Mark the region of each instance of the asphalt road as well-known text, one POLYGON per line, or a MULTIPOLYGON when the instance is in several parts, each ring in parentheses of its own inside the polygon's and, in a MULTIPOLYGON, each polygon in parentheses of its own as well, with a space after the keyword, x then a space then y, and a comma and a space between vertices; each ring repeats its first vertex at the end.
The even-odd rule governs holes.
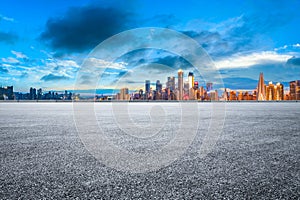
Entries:
MULTIPOLYGON (((133 170, 121 171, 96 158, 92 151, 83 142, 77 132, 73 116, 72 103, 0 103, 0 154, 1 158, 0 173, 0 199, 149 199, 300 199, 300 103, 231 103, 226 105, 225 122, 215 144, 205 156, 199 156, 198 150, 204 143, 205 130, 210 126, 211 114, 211 104, 201 104, 198 109, 201 114, 198 132, 189 146, 185 148, 183 154, 166 166, 161 166, 157 163, 157 170, 137 173, 133 170)), ((137 130, 144 129, 149 121, 153 124, 163 123, 162 136, 158 135, 151 136, 151 142, 138 137, 139 131, 131 130, 135 139, 127 140, 123 134, 122 138, 114 122, 105 117, 109 107, 105 104, 96 104, 96 117, 103 131, 123 148, 136 153, 142 153, 148 150, 155 151, 168 143, 168 139, 174 137, 174 130, 178 129, 176 119, 178 113, 175 108, 169 112, 170 120, 166 120, 159 114, 163 111, 156 106, 169 107, 168 103, 155 104, 146 103, 133 105, 130 109, 131 115, 137 130)), ((171 157, 179 152, 180 146, 176 145, 166 153, 171 157)), ((186 135, 198 127, 188 126, 192 129, 186 128, 186 135)), ((124 130, 130 131, 131 126, 125 126, 124 130)), ((152 130, 150 126, 144 130, 152 130)), ((85 131, 89 131, 88 124, 85 131)), ((114 156, 113 153, 105 156, 114 156)))

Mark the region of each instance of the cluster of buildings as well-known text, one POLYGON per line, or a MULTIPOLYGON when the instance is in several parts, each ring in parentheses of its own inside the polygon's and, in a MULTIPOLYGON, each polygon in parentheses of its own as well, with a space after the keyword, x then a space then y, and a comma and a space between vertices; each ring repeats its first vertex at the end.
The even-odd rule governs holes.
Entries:
POLYGON ((15 95, 15 99, 18 100, 72 100, 72 92, 68 92, 66 89, 65 91, 60 93, 52 91, 44 92, 43 92, 42 88, 37 89, 31 87, 29 91, 29 93, 22 93, 16 92, 15 95))
MULTIPOLYGON (((184 80, 184 72, 179 69, 178 74, 177 83, 174 76, 168 77, 165 86, 158 80, 153 84, 151 84, 150 80, 145 80, 145 88, 132 92, 127 88, 121 88, 119 93, 115 95, 96 95, 92 97, 94 101, 113 100, 120 100, 129 101, 140 100, 144 101, 155 100, 178 100, 176 101, 185 100, 210 101, 265 101, 300 100, 300 80, 292 81, 289 84, 289 91, 284 91, 284 85, 280 83, 273 84, 272 82, 265 84, 263 73, 260 73, 257 88, 252 91, 236 91, 225 88, 221 96, 220 97, 217 90, 213 90, 213 83, 207 82, 205 86, 199 86, 199 82, 195 80, 193 72, 188 72, 187 80, 184 80), (155 85, 155 90, 150 86, 155 85)), ((51 91, 45 92, 42 89, 30 88, 29 93, 13 92, 13 86, 8 86, 6 87, 0 87, 0 100, 76 100, 82 100, 78 94, 74 94, 71 92, 65 91, 60 93, 51 91)))
POLYGON ((169 77, 168 76, 165 89, 162 85, 159 79, 155 82, 155 91, 151 86, 150 80, 145 80, 145 90, 141 89, 140 90, 130 94, 128 88, 121 88, 119 93, 117 93, 116 98, 118 100, 203 100, 218 100, 218 91, 213 89, 213 83, 207 83, 205 88, 199 85, 198 81, 194 81, 194 74, 191 72, 188 73, 188 79, 184 82, 184 73, 181 69, 178 72, 178 79, 177 84, 174 76, 169 77))
POLYGON ((264 81, 263 73, 260 73, 259 78, 257 89, 254 91, 256 96, 256 100, 261 101, 279 101, 286 100, 284 101, 293 100, 300 100, 300 80, 292 81, 289 84, 289 92, 285 93, 283 84, 279 83, 274 84, 270 82, 266 85, 264 81))
POLYGON ((263 73, 260 73, 259 79, 258 83, 257 88, 252 91, 237 91, 226 88, 220 97, 218 94, 218 90, 213 90, 213 83, 210 82, 206 83, 206 87, 199 86, 199 82, 194 80, 194 74, 191 72, 188 73, 187 81, 184 81, 184 72, 181 70, 179 70, 177 84, 174 76, 167 78, 166 86, 164 89, 160 80, 157 80, 155 86, 156 86, 154 91, 151 85, 150 79, 145 81, 145 90, 141 89, 137 91, 130 94, 128 88, 121 88, 119 93, 112 99, 121 100, 187 100, 210 101, 265 101, 300 100, 300 80, 292 81, 290 83, 290 92, 285 92, 283 84, 279 83, 274 84, 270 82, 266 85, 264 81, 263 73))
POLYGON ((13 86, 8 86, 6 87, 0 87, 0 100, 68 100, 79 99, 79 95, 76 95, 71 92, 69 92, 66 90, 63 92, 55 92, 53 91, 43 92, 42 88, 37 89, 31 87, 29 91, 29 93, 13 92, 13 86))

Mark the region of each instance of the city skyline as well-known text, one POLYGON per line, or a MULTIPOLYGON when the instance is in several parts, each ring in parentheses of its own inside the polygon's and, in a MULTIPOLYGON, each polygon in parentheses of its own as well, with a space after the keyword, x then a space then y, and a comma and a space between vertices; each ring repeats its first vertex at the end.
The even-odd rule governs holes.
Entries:
MULTIPOLYGON (((276 80, 288 88, 290 80, 298 80, 300 73, 300 42, 297 34, 300 17, 300 2, 293 0, 288 2, 282 1, 265 1, 261 2, 241 1, 190 1, 186 2, 174 1, 154 1, 150 2, 140 1, 125 2, 119 1, 104 1, 98 2, 81 0, 77 1, 64 1, 38 2, 30 0, 25 2, 13 1, 1 1, 0 12, 0 86, 13 85, 17 91, 26 92, 30 87, 43 88, 47 90, 72 90, 76 79, 76 75, 82 63, 92 49, 101 42, 108 38, 125 30, 143 27, 159 27, 172 29, 191 37, 208 53, 222 77, 225 88, 250 90, 257 85, 257 74, 264 72, 266 82, 276 80), (184 5, 188 9, 181 9, 184 5), (245 88, 238 88, 241 84, 245 88), (268 7, 268 13, 264 9, 268 7)), ((194 67, 190 65, 179 56, 168 52, 148 49, 131 52, 124 55, 114 62, 103 60, 99 61, 91 60, 91 64, 101 67, 106 67, 102 77, 103 82, 102 89, 113 89, 112 85, 121 78, 125 79, 117 88, 127 87, 131 89, 139 88, 150 74, 156 80, 161 80, 173 71, 177 71, 180 67, 187 72, 194 71, 194 67), (138 80, 129 79, 134 75, 138 80)), ((200 74, 194 73, 194 79, 202 80, 200 74)), ((86 87, 82 90, 94 90, 86 87)))
POLYGON ((154 83, 149 80, 145 80, 144 88, 132 90, 126 87, 118 89, 114 89, 109 93, 103 93, 96 90, 89 95, 87 95, 82 91, 71 90, 71 91, 64 90, 59 92, 54 90, 45 91, 41 88, 37 89, 30 86, 29 93, 15 92, 14 93, 13 86, 0 87, 0 100, 71 100, 78 101, 81 99, 88 99, 92 98, 96 101, 101 100, 174 100, 180 101, 184 100, 217 101, 240 101, 244 100, 253 101, 267 101, 300 100, 300 80, 290 81, 288 89, 285 89, 283 84, 278 81, 275 85, 271 80, 267 85, 264 79, 264 75, 261 71, 258 78, 257 87, 250 90, 235 90, 228 88, 223 88, 220 95, 220 89, 214 89, 214 83, 209 81, 204 84, 199 84, 200 81, 196 80, 193 72, 188 72, 186 77, 183 75, 185 74, 183 70, 179 69, 177 73, 177 84, 175 76, 168 76, 164 85, 159 79, 154 83), (155 84, 155 88, 150 86, 155 84))
POLYGON ((176 100, 180 101, 185 100, 217 101, 240 101, 244 100, 257 101, 272 101, 295 100, 300 100, 300 80, 290 81, 289 84, 288 90, 284 90, 284 85, 279 82, 275 84, 271 81, 266 84, 264 80, 264 75, 261 71, 257 84, 257 87, 252 89, 251 91, 247 90, 233 90, 229 88, 223 88, 221 97, 219 94, 219 89, 213 89, 213 82, 207 82, 203 85, 199 85, 199 81, 194 79, 194 75, 193 72, 188 72, 187 79, 184 79, 184 71, 179 68, 177 77, 178 81, 177 84, 174 76, 169 76, 164 88, 159 79, 156 82, 156 88, 151 88, 151 80, 145 80, 145 87, 131 92, 127 87, 121 88, 119 93, 117 93, 115 99, 120 100, 176 100))

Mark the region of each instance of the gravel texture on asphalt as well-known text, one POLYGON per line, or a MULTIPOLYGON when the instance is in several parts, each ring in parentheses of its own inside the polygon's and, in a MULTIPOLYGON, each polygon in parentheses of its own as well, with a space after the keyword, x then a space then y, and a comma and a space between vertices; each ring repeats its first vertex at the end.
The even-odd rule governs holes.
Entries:
MULTIPOLYGON (((72 103, 0 103, 0 153, 1 157, 0 174, 0 199, 137 199, 300 199, 300 103, 226 103, 225 123, 222 129, 221 135, 213 149, 204 157, 199 157, 197 153, 210 120, 210 103, 199 103, 200 121, 199 132, 192 143, 180 157, 169 165, 154 171, 142 173, 135 173, 127 171, 119 171, 106 165, 95 157, 85 147, 77 132, 73 117, 72 103)), ((171 110, 162 135, 153 136, 151 142, 136 140, 126 140, 126 135, 119 133, 112 121, 103 117, 108 110, 107 103, 97 103, 95 107, 96 116, 102 129, 122 148, 138 152, 150 150, 154 151, 167 143, 173 136, 170 130, 177 129, 176 112, 172 114, 172 103, 142 103, 132 104, 130 114, 136 126, 143 127, 152 120, 158 120, 149 118, 149 113, 154 106, 161 106, 171 110)))

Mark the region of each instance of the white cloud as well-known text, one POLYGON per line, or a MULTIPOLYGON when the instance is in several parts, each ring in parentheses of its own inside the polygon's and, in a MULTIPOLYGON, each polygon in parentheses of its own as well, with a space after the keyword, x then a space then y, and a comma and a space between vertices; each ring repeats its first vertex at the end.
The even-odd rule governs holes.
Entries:
POLYGON ((85 65, 89 67, 93 67, 101 69, 110 69, 121 70, 125 70, 126 68, 127 63, 123 62, 118 62, 116 63, 107 61, 100 59, 92 58, 90 58, 85 61, 85 65))
POLYGON ((14 22, 14 19, 12 18, 1 15, 0 16, 0 21, 2 19, 3 20, 11 22, 14 22))
POLYGON ((300 48, 300 44, 298 43, 296 44, 288 45, 284 45, 284 46, 273 49, 276 51, 285 50, 290 50, 294 48, 294 49, 297 48, 295 49, 300 48))
POLYGON ((300 48, 300 44, 298 43, 293 45, 292 46, 296 48, 296 47, 299 48, 300 48))
POLYGON ((232 56, 229 58, 218 60, 214 62, 216 66, 218 69, 231 68, 247 68, 256 65, 260 64, 281 63, 285 63, 290 57, 291 59, 291 55, 283 54, 279 54, 275 52, 271 51, 264 51, 262 52, 257 52, 249 54, 236 54, 232 56))
POLYGON ((275 51, 284 50, 288 48, 288 45, 283 45, 285 46, 279 47, 274 49, 275 51))
POLYGON ((15 58, 11 57, 7 57, 9 58, 2 58, 2 62, 14 64, 21 62, 15 58))
POLYGON ((16 58, 28 58, 26 55, 21 52, 13 51, 13 50, 10 52, 16 56, 16 58))
POLYGON ((71 60, 60 60, 50 59, 46 59, 46 66, 50 68, 61 67, 68 69, 78 68, 80 67, 75 61, 71 60))
POLYGON ((9 64, 5 64, 5 63, 1 65, 4 67, 11 67, 13 66, 9 64))
POLYGON ((58 62, 57 60, 57 65, 67 67, 74 67, 79 68, 80 67, 75 61, 71 60, 59 60, 58 62))

